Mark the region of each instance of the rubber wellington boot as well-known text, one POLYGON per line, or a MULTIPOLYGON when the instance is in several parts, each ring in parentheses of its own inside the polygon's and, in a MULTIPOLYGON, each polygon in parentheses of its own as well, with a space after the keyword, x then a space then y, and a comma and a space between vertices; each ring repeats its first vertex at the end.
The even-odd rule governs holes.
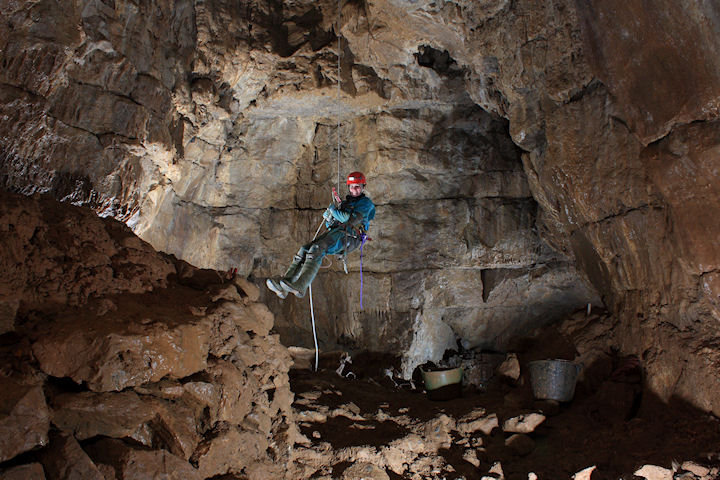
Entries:
POLYGON ((300 272, 302 263, 305 257, 306 251, 303 246, 298 253, 294 255, 293 260, 291 264, 281 279, 282 280, 295 281, 300 272))
POLYGON ((284 289, 292 293, 297 297, 303 298, 308 287, 312 282, 319 270, 322 262, 322 258, 311 259, 307 258, 303 264, 301 271, 295 280, 282 279, 280 283, 284 289))
POLYGON ((279 298, 283 299, 286 298, 289 291, 283 287, 281 281, 284 280, 293 282, 300 273, 302 263, 307 251, 304 246, 294 256, 292 262, 283 276, 279 278, 267 278, 266 283, 267 287, 276 294, 279 298))
POLYGON ((287 297, 288 291, 282 287, 281 279, 271 278, 267 278, 266 283, 267 287, 276 294, 279 298, 283 299, 287 297))

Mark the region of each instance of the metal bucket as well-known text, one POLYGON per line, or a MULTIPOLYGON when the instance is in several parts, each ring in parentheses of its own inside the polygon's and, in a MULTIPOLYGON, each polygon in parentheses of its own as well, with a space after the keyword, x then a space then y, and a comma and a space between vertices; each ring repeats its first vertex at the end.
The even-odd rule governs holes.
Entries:
POLYGON ((577 377, 583 366, 577 363, 566 360, 540 360, 531 362, 528 365, 532 389, 535 398, 540 399, 549 399, 564 402, 572 400, 574 394, 577 377))

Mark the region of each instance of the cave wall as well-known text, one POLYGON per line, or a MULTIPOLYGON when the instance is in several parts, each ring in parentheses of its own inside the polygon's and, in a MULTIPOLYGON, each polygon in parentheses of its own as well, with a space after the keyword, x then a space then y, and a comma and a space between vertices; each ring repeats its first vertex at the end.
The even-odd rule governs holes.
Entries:
MULTIPOLYGON (((470 346, 502 347, 505 337, 590 302, 604 303, 620 316, 621 350, 643 357, 651 386, 664 397, 679 395, 717 413, 720 408, 711 393, 716 386, 719 294, 717 236, 718 180, 718 8, 709 2, 513 2, 438 2, 387 0, 343 3, 339 16, 334 2, 257 3, 249 2, 71 2, 60 12, 53 2, 2 2, 0 94, 2 98, 0 169, 5 186, 22 192, 47 191, 62 199, 93 205, 100 213, 122 219, 151 244, 200 266, 233 267, 257 280, 281 271, 298 245, 311 236, 336 180, 336 127, 340 120, 341 173, 360 167, 370 177, 369 193, 378 205, 378 216, 364 258, 364 312, 358 312, 358 260, 352 257, 347 278, 337 264, 320 274, 316 287, 322 339, 329 345, 405 349, 427 359, 458 336, 470 346), (337 100, 337 18, 339 22, 342 90, 337 100), (587 276, 598 295, 584 284, 587 276)), ((308 341, 308 307, 293 299, 281 305, 266 295, 265 299, 279 315, 276 326, 287 338, 308 341)))

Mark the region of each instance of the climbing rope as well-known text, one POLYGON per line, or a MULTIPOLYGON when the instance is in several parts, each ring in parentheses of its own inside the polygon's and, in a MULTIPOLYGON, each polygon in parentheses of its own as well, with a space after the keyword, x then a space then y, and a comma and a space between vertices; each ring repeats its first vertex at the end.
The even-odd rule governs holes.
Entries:
POLYGON ((362 263, 363 255, 363 247, 367 239, 367 236, 364 232, 361 237, 360 254, 360 309, 362 312, 363 308, 363 261, 362 263))
MULTIPOLYGON (((337 77, 336 100, 336 137, 337 143, 336 147, 337 157, 337 191, 340 191, 341 176, 340 169, 340 160, 341 156, 340 151, 341 147, 340 136, 340 120, 341 68, 341 62, 340 19, 341 0, 338 0, 337 9, 337 23, 336 27, 337 43, 337 77)), ((312 289, 312 284, 309 285, 309 296, 312 326, 313 335, 315 350, 315 371, 318 371, 319 363, 319 353, 316 329, 314 313, 314 309, 312 289)), ((324 223, 324 219, 316 231, 312 241, 315 240, 324 223)), ((361 247, 361 293, 362 291, 362 245, 361 247)), ((361 295, 361 310, 362 308, 362 293, 361 295)))
POLYGON ((340 191, 340 184, 341 180, 340 171, 340 106, 341 82, 341 61, 340 63, 341 55, 340 27, 341 11, 341 0, 338 0, 337 11, 337 27, 336 31, 337 41, 337 72, 336 109, 336 114, 337 126, 336 130, 337 146, 337 191, 340 191))
MULTIPOLYGON (((312 287, 312 283, 310 283, 309 288, 309 295, 311 315, 311 319, 313 335, 315 351, 315 371, 318 371, 319 361, 319 352, 317 338, 315 322, 313 300, 312 287)), ((324 219, 323 219, 317 229, 313 238, 313 242, 317 237, 318 233, 324 224, 324 219)))

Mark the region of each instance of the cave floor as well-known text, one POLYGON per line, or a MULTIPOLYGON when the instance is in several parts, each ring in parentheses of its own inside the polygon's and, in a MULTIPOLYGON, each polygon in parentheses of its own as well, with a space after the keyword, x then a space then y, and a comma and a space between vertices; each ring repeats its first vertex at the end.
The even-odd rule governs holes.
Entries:
POLYGON ((423 391, 394 385, 391 379, 382 375, 382 368, 356 368, 356 377, 343 378, 331 367, 319 371, 291 370, 291 383, 301 431, 309 442, 296 450, 297 478, 330 479, 461 479, 502 478, 497 463, 508 480, 533 478, 531 471, 540 479, 569 479, 582 470, 595 465, 596 470, 574 478, 611 479, 631 479, 639 467, 649 464, 668 468, 693 462, 693 470, 711 469, 706 474, 681 478, 718 478, 720 443, 720 420, 680 402, 664 403, 644 392, 639 384, 617 381, 591 392, 579 385, 573 401, 561 404, 535 400, 529 387, 520 382, 491 381, 484 390, 464 388, 460 397, 439 401, 430 400, 423 391), (542 413, 548 418, 531 432, 508 441, 512 434, 502 430, 504 420, 533 412, 542 413), (351 468, 359 462, 366 473, 358 476, 351 468), (492 429, 492 414, 496 414, 499 424, 492 429))

